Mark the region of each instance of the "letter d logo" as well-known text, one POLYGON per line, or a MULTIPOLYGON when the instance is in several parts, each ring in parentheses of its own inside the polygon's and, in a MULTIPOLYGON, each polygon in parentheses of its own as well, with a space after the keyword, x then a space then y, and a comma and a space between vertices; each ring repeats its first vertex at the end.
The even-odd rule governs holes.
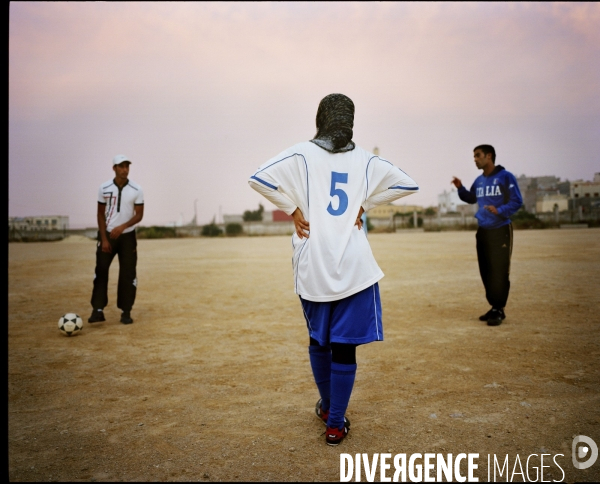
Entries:
POLYGON ((584 435, 580 435, 575 437, 572 444, 572 459, 574 467, 580 470, 586 469, 592 466, 596 461, 598 457, 598 448, 595 442, 590 438, 584 435), (588 458, 581 463, 578 459, 588 458), (578 446, 580 443, 585 445, 578 446))

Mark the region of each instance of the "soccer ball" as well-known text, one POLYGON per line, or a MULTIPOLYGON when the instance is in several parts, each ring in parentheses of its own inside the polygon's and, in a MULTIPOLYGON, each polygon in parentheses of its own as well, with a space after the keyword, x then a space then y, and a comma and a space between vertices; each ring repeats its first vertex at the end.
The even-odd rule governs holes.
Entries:
POLYGON ((58 322, 58 328, 63 334, 67 336, 71 336, 80 332, 83 328, 83 322, 81 318, 78 314, 72 313, 67 313, 60 318, 58 322))

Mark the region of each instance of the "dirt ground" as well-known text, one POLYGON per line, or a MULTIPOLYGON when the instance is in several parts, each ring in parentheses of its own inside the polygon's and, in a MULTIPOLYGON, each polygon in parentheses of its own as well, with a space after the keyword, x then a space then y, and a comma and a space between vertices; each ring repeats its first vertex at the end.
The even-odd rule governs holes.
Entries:
POLYGON ((600 481, 600 460, 588 470, 576 470, 571 461, 571 445, 575 435, 585 435, 600 443, 600 229, 515 231, 510 293, 505 323, 491 328, 477 318, 488 309, 477 267, 473 232, 370 234, 371 246, 385 276, 380 282, 385 340, 357 348, 358 374, 347 414, 353 424, 348 437, 338 448, 325 445, 324 427, 313 414, 318 394, 312 378, 307 355, 308 336, 297 296, 293 293, 290 237, 139 240, 138 293, 131 325, 120 325, 116 299, 117 262, 112 267, 106 323, 87 324, 94 266, 94 241, 72 237, 60 242, 9 244, 8 413, 10 481, 340 481, 340 453, 369 454, 480 453, 475 477, 488 481, 488 454, 503 461, 508 454, 513 481, 523 481, 516 459, 525 467, 529 455, 529 476, 533 481, 540 454, 551 454, 544 462, 544 481, 600 481), (84 330, 75 337, 64 337, 56 327, 60 315, 73 311, 84 317, 84 330))

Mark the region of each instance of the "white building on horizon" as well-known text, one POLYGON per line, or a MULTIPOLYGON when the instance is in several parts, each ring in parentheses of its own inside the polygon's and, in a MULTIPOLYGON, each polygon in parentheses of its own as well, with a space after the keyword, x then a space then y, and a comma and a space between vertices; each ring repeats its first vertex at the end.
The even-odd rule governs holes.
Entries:
POLYGON ((600 198, 600 173, 595 173, 594 176, 593 181, 577 180, 571 182, 570 189, 570 198, 600 198))
POLYGON ((444 190, 444 192, 438 195, 438 213, 445 214, 451 212, 459 212, 458 207, 462 205, 468 205, 460 199, 456 188, 452 187, 449 191, 444 190))

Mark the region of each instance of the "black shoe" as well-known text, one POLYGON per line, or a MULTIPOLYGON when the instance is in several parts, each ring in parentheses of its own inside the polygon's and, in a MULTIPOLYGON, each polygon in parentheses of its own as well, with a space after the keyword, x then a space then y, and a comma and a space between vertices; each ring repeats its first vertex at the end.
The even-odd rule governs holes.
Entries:
MULTIPOLYGON (((482 314, 479 318, 480 321, 488 321, 488 320, 490 317, 493 310, 494 309, 490 309, 488 312, 483 315, 482 314)), ((504 318, 506 317, 503 309, 500 309, 501 317, 502 320, 506 319, 504 318)))
POLYGON ((131 318, 130 313, 129 311, 124 311, 121 316, 120 321, 121 323, 126 324, 131 324, 133 323, 133 319, 131 318))
POLYGON ((492 309, 489 310, 489 311, 484 314, 480 316, 479 315, 479 320, 482 321, 487 321, 489 318, 492 311, 492 309))
POLYGON ((502 309, 492 309, 489 314, 489 317, 487 321, 487 325, 490 326, 496 326, 500 325, 505 317, 504 313, 502 309))
POLYGON ((106 320, 102 309, 94 309, 89 319, 88 318, 88 323, 91 323, 102 322, 106 320))

